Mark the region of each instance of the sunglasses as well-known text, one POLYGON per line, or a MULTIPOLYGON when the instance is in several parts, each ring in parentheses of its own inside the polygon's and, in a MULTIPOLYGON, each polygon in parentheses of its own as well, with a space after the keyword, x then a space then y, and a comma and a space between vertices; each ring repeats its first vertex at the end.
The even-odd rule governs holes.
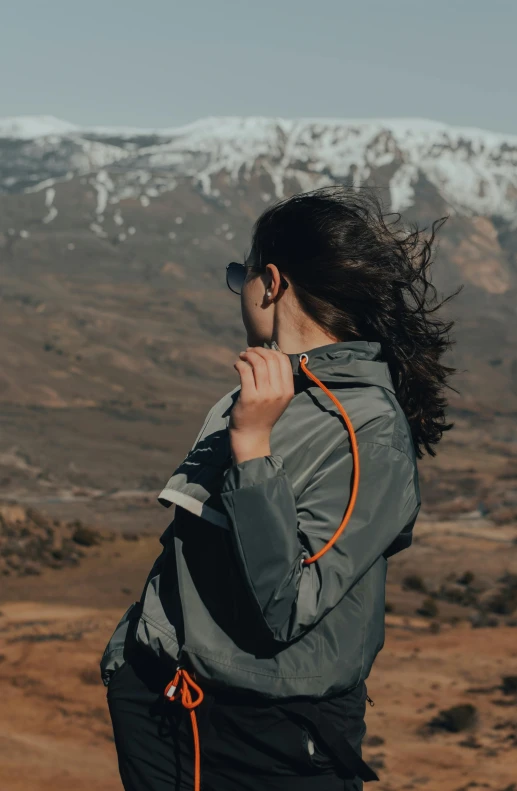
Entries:
MULTIPOLYGON (((226 281, 227 285, 232 292, 240 295, 247 273, 247 267, 243 264, 236 262, 231 262, 226 267, 226 281)), ((287 289, 289 285, 288 281, 281 275, 281 284, 284 289, 287 289)))

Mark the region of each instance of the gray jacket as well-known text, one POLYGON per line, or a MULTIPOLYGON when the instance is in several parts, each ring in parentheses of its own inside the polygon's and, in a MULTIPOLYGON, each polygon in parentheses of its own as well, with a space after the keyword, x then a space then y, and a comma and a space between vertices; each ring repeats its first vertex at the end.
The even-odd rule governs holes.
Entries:
POLYGON ((359 449, 360 473, 358 496, 350 521, 333 547, 318 562, 304 566, 302 560, 322 548, 340 525, 350 497, 352 457, 346 425, 330 397, 300 369, 299 354, 290 354, 296 394, 271 431, 271 455, 232 464, 227 423, 241 386, 230 391, 211 408, 192 447, 157 498, 163 506, 176 505, 174 518, 160 539, 164 549, 150 572, 141 597, 122 617, 102 657, 101 672, 106 686, 113 672, 124 663, 129 631, 139 645, 174 668, 181 662, 192 669, 202 684, 257 692, 272 699, 300 695, 316 698, 346 691, 368 677, 375 657, 384 645, 385 585, 388 557, 412 544, 412 530, 421 505, 415 452, 408 422, 396 398, 387 363, 381 360, 380 343, 356 341, 331 343, 307 351, 307 367, 330 389, 345 409, 353 425, 359 449))

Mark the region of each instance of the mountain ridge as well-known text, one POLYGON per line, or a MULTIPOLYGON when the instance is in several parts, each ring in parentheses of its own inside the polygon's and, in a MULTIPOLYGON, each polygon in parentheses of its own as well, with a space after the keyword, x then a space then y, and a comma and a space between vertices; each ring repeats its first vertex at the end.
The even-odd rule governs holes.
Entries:
POLYGON ((351 118, 308 116, 303 116, 296 118, 287 118, 283 116, 206 116, 187 123, 175 126, 135 127, 128 125, 104 125, 100 124, 86 125, 77 124, 49 115, 26 115, 0 117, 0 137, 7 137, 29 139, 51 135, 62 135, 80 133, 106 135, 120 134, 135 135, 155 135, 164 137, 191 130, 199 126, 215 123, 238 122, 245 120, 272 122, 286 128, 295 124, 352 125, 380 124, 389 127, 409 127, 414 129, 442 131, 453 130, 467 136, 480 135, 503 141, 517 142, 517 134, 499 132, 482 127, 466 126, 457 125, 422 117, 395 117, 351 118))
MULTIPOLYGON (((123 184, 122 196, 140 197, 134 187, 130 189, 123 174, 138 169, 151 175, 140 195, 152 198, 177 186, 177 177, 196 180, 207 195, 214 194, 213 176, 224 170, 236 184, 241 170, 245 175, 258 165, 270 174, 275 197, 284 198, 286 182, 293 178, 300 182, 300 187, 313 186, 304 175, 321 184, 349 178, 356 187, 365 183, 375 169, 392 167, 393 173, 388 185, 391 207, 395 211, 404 211, 415 204, 415 187, 421 174, 438 190, 453 212, 466 216, 487 215, 501 218, 513 229, 517 227, 517 138, 488 131, 455 127, 422 119, 355 120, 309 119, 294 120, 259 117, 206 118, 175 129, 152 130, 99 127, 82 128, 50 117, 28 117, 25 127, 22 118, 0 119, 0 154, 8 146, 12 164, 1 163, 0 172, 0 191, 7 193, 42 189, 72 176, 114 168, 123 184)), ((120 197, 115 188, 112 196, 115 203, 120 197)))
POLYGON ((36 118, 0 129, 18 130, 19 138, 0 137, 0 307, 2 311, 0 387, 5 452, 0 455, 0 482, 18 497, 63 496, 76 489, 93 497, 106 490, 157 490, 188 448, 208 408, 237 382, 233 364, 245 338, 238 298, 225 287, 224 266, 248 249, 253 221, 278 198, 331 183, 377 188, 388 211, 401 211, 403 222, 429 229, 434 219, 450 216, 439 234, 431 275, 434 286, 445 296, 463 284, 461 295, 444 307, 444 318, 453 318, 456 345, 447 358, 458 370, 448 394, 455 427, 437 460, 420 464, 427 507, 474 509, 479 498, 491 510, 517 509, 517 435, 515 427, 517 404, 517 144, 505 136, 422 121, 354 122, 297 121, 253 118, 205 119, 158 136, 138 130, 81 131, 54 118, 36 118))

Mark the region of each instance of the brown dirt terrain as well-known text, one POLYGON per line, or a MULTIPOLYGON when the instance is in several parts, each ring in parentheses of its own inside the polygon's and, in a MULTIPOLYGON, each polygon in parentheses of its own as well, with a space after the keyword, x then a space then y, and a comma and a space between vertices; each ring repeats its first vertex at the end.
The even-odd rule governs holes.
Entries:
MULTIPOLYGON (((512 575, 517 576, 516 527, 477 519, 435 523, 420 519, 412 548, 390 559, 387 589, 386 642, 366 683, 375 705, 368 709, 364 755, 380 775, 379 791, 414 789, 461 791, 477 787, 501 791, 515 791, 517 772, 517 606, 512 598, 512 575), (483 615, 492 625, 476 625, 483 615)), ((116 622, 127 605, 138 597, 149 567, 161 548, 157 538, 173 514, 155 507, 155 533, 132 540, 119 536, 90 548, 76 566, 42 569, 41 574, 3 577, 0 605, 0 676, 3 692, 0 714, 0 788, 4 791, 64 791, 68 789, 110 791, 121 789, 105 696, 98 669, 99 657, 116 622)))

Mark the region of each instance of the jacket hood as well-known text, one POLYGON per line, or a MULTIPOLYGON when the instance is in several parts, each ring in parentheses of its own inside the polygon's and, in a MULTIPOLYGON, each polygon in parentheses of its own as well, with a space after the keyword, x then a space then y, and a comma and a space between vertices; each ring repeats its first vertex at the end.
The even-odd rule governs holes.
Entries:
MULTIPOLYGON (((332 343, 294 353, 288 353, 296 383, 299 376, 308 381, 300 365, 300 357, 302 353, 308 356, 307 366, 323 383, 365 385, 382 387, 395 394, 395 390, 387 362, 381 360, 381 343, 359 340, 332 343)), ((275 348, 281 351, 274 340, 270 346, 267 342, 262 343, 265 348, 275 348)))

